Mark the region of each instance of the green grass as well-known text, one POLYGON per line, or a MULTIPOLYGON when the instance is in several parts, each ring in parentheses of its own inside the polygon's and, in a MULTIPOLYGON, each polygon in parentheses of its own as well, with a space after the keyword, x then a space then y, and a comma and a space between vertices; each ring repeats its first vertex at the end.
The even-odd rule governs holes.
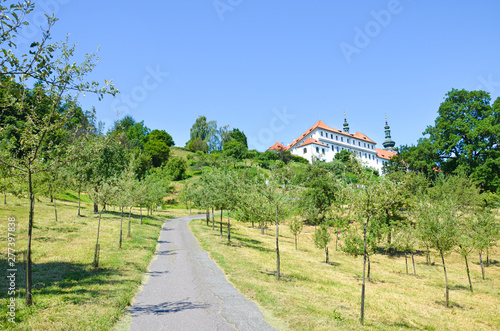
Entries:
POLYGON ((293 238, 287 225, 280 226, 281 281, 276 281, 276 260, 274 227, 269 228, 269 235, 261 235, 260 230, 232 220, 232 245, 227 245, 226 225, 224 228, 224 237, 220 237, 219 230, 211 231, 202 220, 190 221, 190 226, 203 247, 225 272, 228 279, 248 298, 256 301, 271 324, 278 329, 301 330, 398 330, 402 329, 451 330, 498 330, 500 326, 500 251, 498 246, 489 253, 494 262, 486 269, 486 280, 482 280, 477 254, 471 255, 469 264, 471 268, 474 293, 469 292, 464 260, 455 252, 446 258, 450 290, 451 309, 444 306, 444 276, 440 259, 434 251, 432 258, 434 265, 426 266, 424 254, 416 255, 417 278, 413 276, 410 263, 410 275, 406 274, 404 256, 389 257, 385 255, 372 256, 372 282, 367 282, 365 306, 365 327, 359 325, 361 283, 362 279, 362 257, 355 258, 335 250, 335 241, 330 244, 330 264, 325 263, 324 251, 315 248, 312 239, 314 227, 305 227, 299 238, 299 250, 295 251, 293 238))
POLYGON ((8 196, 6 205, 0 204, 0 228, 3 234, 0 238, 0 268, 7 271, 7 217, 16 217, 16 255, 17 259, 16 288, 16 326, 6 320, 8 294, 6 278, 0 284, 0 329, 25 330, 108 330, 118 321, 137 292, 155 249, 158 236, 164 220, 186 214, 183 209, 155 211, 153 216, 145 217, 141 226, 138 207, 133 209, 131 229, 131 238, 127 238, 128 213, 124 215, 122 249, 118 248, 120 225, 120 213, 111 207, 109 211, 103 213, 100 236, 100 264, 98 269, 92 269, 98 216, 92 213, 92 207, 87 196, 82 196, 82 216, 77 216, 77 195, 71 191, 56 196, 68 201, 56 200, 58 211, 58 222, 55 222, 53 205, 46 197, 36 202, 32 245, 33 257, 33 284, 34 306, 27 308, 24 303, 25 285, 23 254, 27 246, 28 200, 8 196))

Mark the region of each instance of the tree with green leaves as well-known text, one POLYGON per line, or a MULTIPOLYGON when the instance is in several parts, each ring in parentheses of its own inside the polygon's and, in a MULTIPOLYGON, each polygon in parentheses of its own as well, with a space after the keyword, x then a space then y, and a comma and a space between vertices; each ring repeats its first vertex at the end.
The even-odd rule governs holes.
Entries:
MULTIPOLYGON (((85 61, 81 64, 76 63, 72 57, 75 51, 75 46, 70 46, 67 41, 58 43, 49 43, 50 30, 57 19, 48 16, 46 28, 40 41, 31 43, 29 53, 18 58, 15 43, 21 30, 28 22, 26 16, 33 10, 33 3, 26 2, 12 5, 10 9, 0 4, 2 12, 10 12, 12 15, 3 15, 0 19, 2 30, 1 44, 8 50, 0 54, 0 89, 6 90, 9 95, 8 104, 2 104, 1 108, 14 107, 19 109, 26 120, 24 127, 20 128, 18 145, 12 144, 12 148, 2 149, 0 153, 0 161, 14 170, 26 187, 26 191, 30 201, 28 224, 28 241, 26 265, 26 303, 29 307, 33 304, 32 293, 32 260, 31 249, 33 233, 35 194, 33 183, 42 172, 50 172, 65 165, 74 159, 78 158, 86 137, 84 126, 74 121, 78 114, 77 99, 84 92, 95 93, 101 98, 105 94, 117 92, 109 82, 105 81, 106 87, 100 88, 98 82, 87 82, 86 77, 97 64, 96 53, 87 55, 85 61), (33 81, 37 82, 33 88, 28 88, 28 84, 33 81)), ((6 128, 2 126, 0 130, 0 137, 6 128)))
POLYGON ((165 164, 168 160, 170 155, 170 149, 166 142, 162 140, 149 139, 144 145, 144 151, 150 158, 152 167, 158 168, 165 164))
POLYGON ((496 244, 496 243, 500 237, 500 225, 499 221, 495 218, 494 211, 489 207, 482 207, 477 210, 475 223, 472 227, 473 230, 472 234, 475 248, 478 250, 482 275, 482 279, 485 280, 485 273, 483 261, 483 255, 485 251, 487 252, 490 247, 496 244))
POLYGON ((400 251, 404 253, 406 269, 406 274, 408 274, 408 253, 410 253, 412 261, 414 276, 417 276, 414 256, 417 246, 416 230, 412 224, 408 223, 400 227, 395 231, 395 238, 393 247, 400 251))
POLYGON ((181 180, 186 178, 187 174, 188 165, 186 159, 182 157, 174 156, 176 157, 172 157, 167 163, 166 166, 166 170, 168 174, 172 177, 172 180, 177 181, 181 180))
POLYGON ((289 224, 290 230, 294 236, 295 248, 296 251, 297 249, 297 245, 298 237, 302 231, 303 229, 304 224, 302 219, 297 215, 298 216, 294 216, 289 224))
POLYGON ((246 136, 243 131, 241 131, 237 128, 233 128, 231 132, 229 133, 229 137, 233 140, 235 140, 241 143, 248 149, 247 137, 246 136))
POLYGON ((427 127, 423 134, 428 136, 419 140, 417 146, 403 147, 398 150, 399 157, 396 161, 412 170, 424 172, 433 178, 437 169, 449 174, 463 172, 483 189, 494 192, 500 188, 500 151, 498 147, 500 142, 500 97, 492 105, 489 93, 482 91, 472 91, 452 89, 446 96, 445 101, 441 103, 434 125, 427 127))
POLYGON ((232 158, 236 160, 240 160, 244 158, 248 149, 247 148, 244 144, 237 140, 233 140, 226 142, 223 146, 223 154, 227 157, 232 158))
POLYGON ((274 170, 267 179, 265 176, 257 176, 258 183, 257 190, 265 199, 270 208, 268 209, 272 212, 276 230, 276 254, 277 268, 276 279, 280 281, 280 261, 279 238, 279 223, 289 215, 290 211, 290 205, 293 200, 293 191, 289 185, 290 179, 287 173, 283 171, 278 171, 274 170))
POLYGON ((330 223, 328 220, 324 220, 316 230, 314 236, 314 240, 315 246, 319 249, 324 249, 326 258, 325 261, 328 265, 329 261, 329 258, 328 245, 332 238, 331 237, 331 232, 330 223))

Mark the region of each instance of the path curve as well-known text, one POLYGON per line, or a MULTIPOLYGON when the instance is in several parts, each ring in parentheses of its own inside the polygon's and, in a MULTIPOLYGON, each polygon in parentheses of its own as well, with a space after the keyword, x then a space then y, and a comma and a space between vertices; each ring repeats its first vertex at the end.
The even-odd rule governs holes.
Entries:
POLYGON ((204 218, 206 215, 196 215, 166 221, 163 225, 158 243, 159 247, 156 252, 156 258, 151 264, 148 272, 149 278, 141 291, 136 297, 133 305, 129 310, 132 316, 131 330, 266 330, 274 330, 263 320, 263 316, 256 304, 248 300, 227 281, 223 273, 209 257, 207 252, 202 250, 188 225, 190 220, 204 218))

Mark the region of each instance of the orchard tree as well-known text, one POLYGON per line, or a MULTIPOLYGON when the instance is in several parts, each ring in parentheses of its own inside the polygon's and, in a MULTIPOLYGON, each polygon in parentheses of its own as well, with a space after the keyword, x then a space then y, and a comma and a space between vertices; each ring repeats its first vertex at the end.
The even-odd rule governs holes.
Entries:
MULTIPOLYGON (((65 43, 48 44, 50 29, 56 19, 48 18, 48 28, 41 41, 32 43, 29 54, 19 61, 11 50, 0 54, 0 74, 4 76, 0 83, 0 87, 8 89, 16 79, 23 86, 23 90, 12 94, 11 104, 21 109, 26 118, 26 122, 20 133, 19 147, 14 149, 1 149, 0 161, 14 170, 22 182, 27 184, 26 190, 30 202, 28 224, 28 237, 26 267, 26 303, 29 307, 33 304, 32 293, 32 259, 31 250, 33 231, 35 197, 34 182, 41 173, 53 171, 78 158, 85 143, 85 137, 71 121, 75 118, 76 100, 83 91, 98 93, 101 97, 106 93, 115 93, 112 84, 100 89, 95 82, 89 83, 85 82, 85 76, 91 72, 95 65, 97 59, 95 54, 88 55, 84 63, 80 65, 76 64, 72 58, 74 48, 65 43), (27 89, 27 84, 35 79, 39 82, 31 89, 27 89), (52 139, 56 134, 58 139, 52 139)), ((11 22, 9 16, 3 15, 0 22, 3 28, 2 42, 3 46, 15 47, 15 41, 19 28, 23 24, 24 16, 32 10, 31 3, 27 2, 10 9, 18 12, 16 22, 11 22)), ((10 10, 2 6, 2 11, 10 10)), ((1 126, 0 131, 6 128, 1 126)))
POLYGON ((316 230, 314 236, 314 240, 315 246, 319 249, 324 249, 325 251, 326 260, 327 261, 325 261, 328 265, 329 261, 328 245, 332 238, 331 239, 331 234, 330 223, 328 220, 324 220, 316 230))
POLYGON ((301 216, 294 216, 289 224, 290 230, 294 236, 295 248, 296 251, 297 249, 297 245, 298 237, 302 231, 303 229, 303 220, 299 217, 301 216))

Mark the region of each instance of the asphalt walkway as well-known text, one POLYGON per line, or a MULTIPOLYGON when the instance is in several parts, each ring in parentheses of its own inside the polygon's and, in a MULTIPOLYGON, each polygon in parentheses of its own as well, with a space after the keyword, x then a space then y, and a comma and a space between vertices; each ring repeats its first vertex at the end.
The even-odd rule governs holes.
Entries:
POLYGON ((196 215, 166 221, 163 226, 159 240, 159 246, 156 252, 156 259, 150 264, 149 277, 141 292, 136 296, 133 306, 129 309, 132 316, 131 330, 257 330, 274 330, 263 320, 263 316, 255 303, 248 300, 227 281, 223 273, 201 248, 188 226, 188 222, 193 219, 205 218, 205 215, 196 215))

